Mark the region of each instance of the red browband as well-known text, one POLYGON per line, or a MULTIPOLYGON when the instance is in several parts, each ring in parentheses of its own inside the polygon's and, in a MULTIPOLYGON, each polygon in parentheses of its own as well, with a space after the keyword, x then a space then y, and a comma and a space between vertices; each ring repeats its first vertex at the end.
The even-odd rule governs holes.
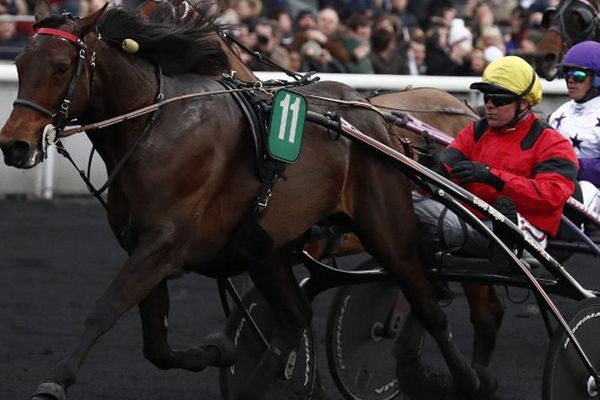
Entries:
POLYGON ((39 28, 34 32, 37 34, 41 34, 54 36, 58 36, 66 39, 78 45, 78 46, 81 45, 81 42, 77 36, 71 33, 62 30, 42 27, 43 28, 39 28))

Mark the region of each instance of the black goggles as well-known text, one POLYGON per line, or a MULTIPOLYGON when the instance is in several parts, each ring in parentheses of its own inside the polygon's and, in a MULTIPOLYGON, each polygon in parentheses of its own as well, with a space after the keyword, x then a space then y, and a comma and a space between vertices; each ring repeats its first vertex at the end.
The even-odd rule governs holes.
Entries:
POLYGON ((571 78, 572 79, 576 82, 580 83, 585 81, 586 77, 588 76, 588 72, 586 70, 578 69, 566 69, 561 72, 561 77, 567 80, 571 78))
POLYGON ((490 100, 494 106, 498 107, 507 105, 516 101, 520 98, 514 94, 502 93, 484 93, 483 97, 484 99, 484 104, 487 104, 490 100))

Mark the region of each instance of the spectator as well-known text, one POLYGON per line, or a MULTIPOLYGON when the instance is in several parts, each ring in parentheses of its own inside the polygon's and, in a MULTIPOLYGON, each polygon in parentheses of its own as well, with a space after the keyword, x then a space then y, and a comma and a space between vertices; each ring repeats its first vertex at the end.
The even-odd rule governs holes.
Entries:
POLYGON ((484 57, 483 51, 480 49, 474 48, 469 55, 469 66, 467 70, 466 75, 475 76, 482 76, 485 69, 488 64, 484 57))
POLYGON ((472 30, 476 37, 480 37, 482 33, 485 28, 495 26, 495 21, 493 11, 489 4, 485 1, 481 1, 476 5, 475 11, 474 18, 472 22, 472 30))
POLYGON ((303 60, 301 54, 297 51, 289 51, 289 61, 290 59, 289 68, 293 71, 297 71, 297 72, 302 70, 302 66, 303 60))
MULTIPOLYGON (((237 40, 247 48, 251 49, 256 48, 257 43, 256 40, 256 34, 250 30, 249 26, 245 23, 240 23, 236 28, 234 32, 236 36, 237 40)), ((248 66, 253 58, 251 54, 244 50, 241 50, 237 52, 242 60, 248 66)))
POLYGON ((334 57, 343 62, 348 61, 348 55, 343 50, 343 38, 344 34, 337 12, 331 8, 325 8, 320 11, 317 16, 317 27, 320 32, 325 35, 324 43, 326 47, 328 47, 334 57), (326 45, 332 44, 334 45, 330 48, 326 45), (340 51, 338 55, 334 47, 340 51))
POLYGON ((316 29, 316 17, 314 12, 310 9, 301 9, 296 16, 296 30, 302 32, 312 29, 316 29))
POLYGON ((336 10, 340 20, 345 21, 349 19, 354 14, 360 14, 369 17, 373 16, 374 5, 373 0, 327 0, 319 2, 319 8, 321 9, 330 8, 336 10))
POLYGON ((13 21, 0 21, 0 59, 5 60, 14 60, 16 56, 26 44, 28 40, 28 36, 17 30, 17 23, 13 21))
POLYGON ((448 42, 450 49, 450 58, 453 60, 457 67, 454 74, 462 75, 467 74, 469 63, 469 56, 473 48, 473 40, 471 31, 465 26, 464 20, 455 17, 452 21, 449 33, 448 42))
MULTIPOLYGON (((405 61, 402 62, 406 66, 406 54, 411 36, 412 36, 409 29, 403 26, 401 20, 396 16, 385 12, 374 19, 372 25, 372 31, 381 30, 386 30, 393 34, 394 38, 393 39, 395 51, 400 59, 405 61)), ((421 28, 416 27, 411 29, 415 32, 421 28)))
POLYGON ((346 50, 350 57, 349 61, 345 64, 346 70, 350 73, 358 73, 369 74, 374 72, 369 55, 371 51, 370 45, 371 33, 371 28, 368 19, 364 15, 358 14, 353 14, 347 22, 348 31, 344 38, 344 45, 346 50))
POLYGON ((504 40, 500 29, 496 26, 490 26, 483 29, 479 38, 477 47, 485 49, 492 46, 497 48, 501 50, 504 55, 506 49, 504 40))
POLYGON ((293 26, 292 19, 289 13, 284 9, 277 9, 270 13, 269 20, 273 21, 275 31, 277 35, 277 39, 276 42, 280 45, 286 47, 292 43, 293 39, 293 26))
POLYGON ((523 7, 517 5, 512 11, 509 26, 509 31, 508 33, 509 37, 506 43, 507 53, 511 53, 515 51, 521 47, 521 40, 525 37, 526 33, 526 22, 527 18, 526 11, 523 7))
POLYGON ((508 24, 513 17, 512 10, 519 5, 516 0, 486 0, 487 3, 492 11, 494 18, 495 23, 499 25, 504 24, 508 24))
POLYGON ((390 13, 398 17, 401 21, 403 26, 407 28, 411 28, 419 26, 419 22, 417 18, 414 14, 407 10, 408 0, 391 0, 391 9, 390 13))
POLYGON ((371 38, 372 46, 372 50, 369 56, 375 73, 380 74, 403 74, 407 73, 406 61, 397 51, 397 43, 394 33, 386 29, 380 28, 374 31, 371 38))
POLYGON ((407 52, 407 64, 408 74, 413 75, 424 75, 427 73, 426 54, 426 45, 421 41, 414 39, 410 41, 409 48, 407 52))
MULTIPOLYGON (((256 17, 260 12, 259 8, 260 0, 233 0, 230 4, 230 6, 224 10, 220 19, 220 23, 228 24, 233 25, 237 25, 249 18, 256 17)), ((102 0, 90 0, 93 1, 104 1, 102 0)))
MULTIPOLYGON (((317 25, 315 30, 311 28, 297 32, 291 45, 289 46, 290 50, 300 51, 303 56, 308 55, 300 49, 308 41, 316 42, 326 52, 319 52, 319 55, 324 57, 328 64, 332 61, 336 66, 327 66, 336 69, 350 60, 349 56, 345 48, 343 39, 344 33, 340 26, 339 19, 336 11, 330 8, 325 8, 318 13, 317 18, 317 25)), ((315 46, 312 44, 307 47, 310 53, 315 46)))
POLYGON ((426 55, 427 75, 461 75, 461 71, 464 65, 458 63, 452 59, 449 53, 449 49, 447 39, 448 31, 448 27, 441 18, 434 18, 434 24, 429 30, 426 45, 426 55))
POLYGON ((456 18, 457 14, 457 10, 455 6, 453 1, 447 0, 434 0, 429 3, 428 8, 428 14, 430 17, 430 21, 437 19, 442 23, 449 26, 452 22, 452 20, 456 18))
MULTIPOLYGON (((274 31, 274 25, 268 19, 259 19, 254 27, 254 31, 256 38, 256 42, 254 49, 270 59, 275 63, 285 68, 289 68, 290 61, 288 51, 278 44, 277 37, 274 31)), ((250 60, 249 66, 252 70, 265 71, 269 71, 274 70, 274 68, 261 62, 254 58, 250 60)))
MULTIPOLYGON (((19 27, 19 23, 6 20, 8 21, 0 21, 0 59, 5 60, 13 60, 25 45, 29 38, 31 30, 31 24, 26 24, 28 25, 19 27)), ((7 2, 3 0, 0 3, 0 15, 5 15, 7 16, 21 14, 27 14, 28 10, 27 2, 21 1, 13 1, 7 2)))

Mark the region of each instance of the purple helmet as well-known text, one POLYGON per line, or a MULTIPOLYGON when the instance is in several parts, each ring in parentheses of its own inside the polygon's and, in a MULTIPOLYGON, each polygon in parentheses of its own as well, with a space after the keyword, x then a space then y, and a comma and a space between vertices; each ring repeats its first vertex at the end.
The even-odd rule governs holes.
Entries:
POLYGON ((561 64, 562 67, 577 67, 586 69, 594 72, 598 76, 600 76, 600 43, 593 41, 584 41, 575 45, 567 51, 561 64))

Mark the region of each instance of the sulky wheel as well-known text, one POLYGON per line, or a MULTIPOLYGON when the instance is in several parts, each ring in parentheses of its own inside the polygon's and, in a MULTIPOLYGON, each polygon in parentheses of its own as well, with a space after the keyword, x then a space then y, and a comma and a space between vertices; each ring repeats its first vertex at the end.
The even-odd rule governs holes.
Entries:
MULTIPOLYGON (((264 352, 265 348, 247 322, 240 310, 236 307, 231 313, 224 332, 232 338, 237 352, 237 361, 233 366, 220 369, 220 381, 222 400, 237 400, 240 387, 246 383, 246 379, 250 376, 264 352)), ((291 391, 296 395, 289 400, 307 399, 312 397, 313 392, 318 390, 316 363, 317 357, 315 344, 312 329, 304 330, 298 351, 295 366, 290 378, 286 383, 292 385, 291 391)), ((269 307, 266 301, 258 292, 256 288, 252 288, 243 296, 243 303, 267 340, 271 339, 273 328, 273 321, 269 307)))
MULTIPOLYGON (((399 392, 395 358, 396 342, 407 320, 410 307, 395 282, 391 279, 387 281, 352 285, 341 288, 332 303, 328 320, 326 344, 330 371, 338 389, 347 399, 360 400, 381 400, 394 398, 399 392)), ((420 353, 420 345, 422 347, 423 331, 420 325, 417 334, 421 336, 417 341, 419 349, 412 354, 420 353)), ((360 265, 359 269, 373 268, 373 260, 360 265)))
MULTIPOLYGON (((595 399, 599 398, 594 382, 564 330, 559 327, 551 342, 546 359, 543 379, 542 394, 543 400, 572 400, 595 399)), ((580 302, 572 316, 567 322, 574 333, 589 360, 596 369, 600 368, 600 346, 598 346, 598 339, 600 332, 600 298, 591 298, 580 302)))

